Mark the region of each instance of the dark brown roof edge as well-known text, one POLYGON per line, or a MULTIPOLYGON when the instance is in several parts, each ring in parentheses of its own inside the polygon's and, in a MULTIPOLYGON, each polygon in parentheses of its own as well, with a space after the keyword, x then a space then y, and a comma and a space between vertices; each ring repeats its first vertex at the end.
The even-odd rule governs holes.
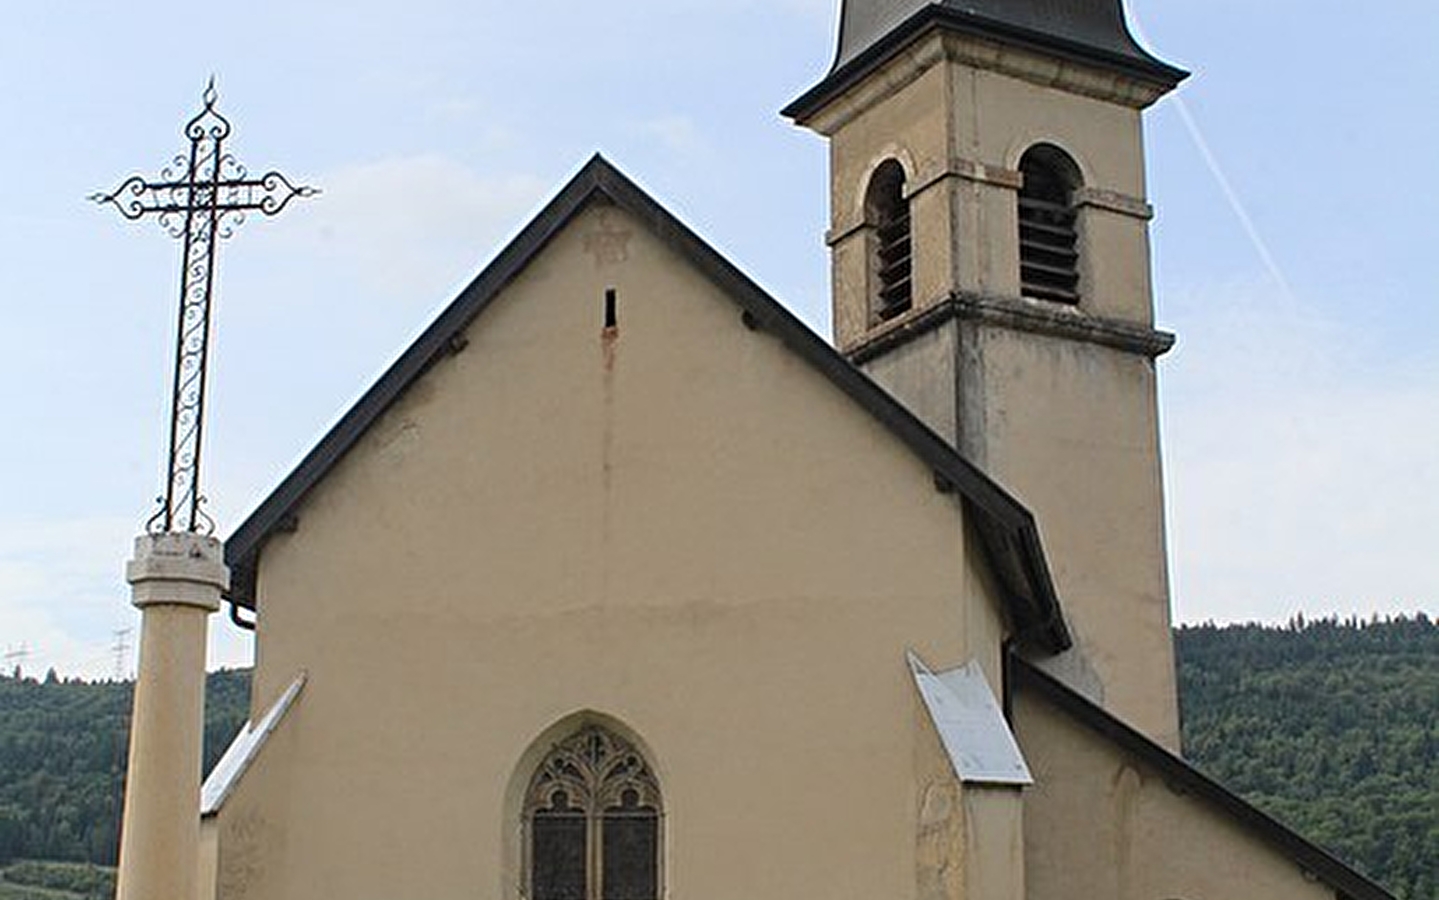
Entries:
POLYGON ((753 327, 775 337, 817 369, 891 431, 933 470, 940 486, 957 491, 976 514, 980 533, 999 573, 1014 573, 1002 579, 1009 611, 1022 640, 1040 650, 1059 652, 1071 644, 1031 513, 779 303, 598 153, 453 301, 226 541, 226 559, 232 570, 231 601, 247 608, 256 608, 254 577, 260 552, 269 536, 294 525, 296 508, 311 489, 355 445, 371 424, 417 379, 450 351, 452 342, 571 219, 593 201, 614 203, 640 219, 660 238, 738 302, 753 327))
POLYGON ((832 99, 856 84, 910 43, 934 29, 945 29, 1001 39, 1070 59, 1121 72, 1171 90, 1190 75, 1188 71, 1163 62, 1145 51, 1143 57, 1120 54, 1054 35, 1031 30, 996 20, 969 15, 963 11, 933 4, 920 10, 846 63, 836 65, 821 81, 781 110, 781 115, 796 121, 806 120, 832 99))
POLYGON ((1294 861, 1300 868, 1350 900, 1398 900, 1392 894, 1339 859, 1241 798, 1211 778, 1018 655, 1012 655, 1010 670, 1016 688, 1034 690, 1078 721, 1156 769, 1172 788, 1205 801, 1294 861))

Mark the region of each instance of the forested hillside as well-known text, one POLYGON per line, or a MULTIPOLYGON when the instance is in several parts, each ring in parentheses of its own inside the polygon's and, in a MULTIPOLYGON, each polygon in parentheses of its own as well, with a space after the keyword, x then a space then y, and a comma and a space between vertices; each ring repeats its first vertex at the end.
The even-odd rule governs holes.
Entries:
MULTIPOLYGON (((1245 797, 1385 885, 1402 900, 1439 900, 1439 625, 1422 617, 1380 622, 1297 621, 1286 627, 1183 627, 1176 632, 1186 753, 1193 762, 1245 797)), ((12 859, 40 859, 113 864, 131 684, 0 677, 0 900, 29 898, 61 881, 92 878, 85 870, 33 866, 3 870, 12 859), (20 888, 11 878, 45 888, 20 888)), ((206 763, 207 771, 246 716, 249 672, 212 673, 207 690, 206 763)))
POLYGON ((1439 624, 1422 617, 1372 622, 1296 621, 1284 628, 1249 626, 1181 628, 1176 632, 1186 757, 1240 795, 1385 885, 1402 900, 1439 900, 1439 624))
MULTIPOLYGON (((60 680, 52 673, 41 682, 31 678, 0 677, 0 867, 17 858, 114 863, 132 684, 127 682, 89 682, 60 680)), ((212 672, 207 683, 206 764, 207 771, 245 719, 249 688, 249 671, 212 672)))

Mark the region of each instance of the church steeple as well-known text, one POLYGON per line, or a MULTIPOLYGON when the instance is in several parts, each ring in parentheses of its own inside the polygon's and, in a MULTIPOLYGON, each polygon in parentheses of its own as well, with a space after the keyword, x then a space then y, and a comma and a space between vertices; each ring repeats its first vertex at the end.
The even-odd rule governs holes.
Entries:
POLYGON ((831 71, 784 112, 830 141, 833 333, 840 350, 1030 506, 1038 518, 1076 643, 1074 652, 1039 662, 1153 737, 1177 747, 1177 713, 1171 645, 1154 364, 1174 340, 1153 326, 1141 113, 1186 76, 1140 47, 1127 30, 1120 0, 843 0, 837 59, 831 71))

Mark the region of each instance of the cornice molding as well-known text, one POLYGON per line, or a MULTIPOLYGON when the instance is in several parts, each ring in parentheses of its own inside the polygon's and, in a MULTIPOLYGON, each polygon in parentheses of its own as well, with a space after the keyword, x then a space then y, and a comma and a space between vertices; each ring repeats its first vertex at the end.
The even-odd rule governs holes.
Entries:
POLYGON ((892 320, 879 331, 840 349, 855 365, 861 365, 953 320, 973 321, 979 324, 1089 343, 1153 359, 1165 354, 1175 345, 1175 334, 1123 321, 1090 315, 1079 309, 1035 300, 960 292, 892 320))
POLYGON ((1073 202, 1076 206, 1094 208, 1148 221, 1154 219, 1154 208, 1147 202, 1140 198, 1114 191, 1090 187, 1081 187, 1074 192, 1073 202))
POLYGON ((970 33, 951 30, 937 23, 916 33, 909 42, 894 50, 883 61, 854 66, 852 71, 838 71, 784 111, 798 123, 830 137, 846 124, 914 82, 940 62, 963 65, 1007 75, 1031 83, 1137 109, 1149 107, 1174 86, 1099 64, 970 33))

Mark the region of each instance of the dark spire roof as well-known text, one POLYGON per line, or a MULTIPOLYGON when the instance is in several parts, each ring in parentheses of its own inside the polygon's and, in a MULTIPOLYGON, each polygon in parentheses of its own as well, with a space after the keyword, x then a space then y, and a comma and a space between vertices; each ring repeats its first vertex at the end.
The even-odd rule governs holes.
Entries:
POLYGON ((978 30, 1008 31, 1014 29, 1079 45, 1142 65, 1164 65, 1138 45, 1127 29, 1121 0, 948 0, 932 4, 924 0, 845 0, 842 10, 837 68, 846 64, 913 15, 929 6, 940 7, 957 18, 966 20, 978 30))
POLYGON ((1170 89, 1189 74, 1154 57, 1138 43, 1128 29, 1121 0, 860 0, 842 0, 838 48, 833 68, 823 81, 784 111, 795 118, 805 116, 920 35, 936 27, 1027 46, 1126 73, 1170 89))

